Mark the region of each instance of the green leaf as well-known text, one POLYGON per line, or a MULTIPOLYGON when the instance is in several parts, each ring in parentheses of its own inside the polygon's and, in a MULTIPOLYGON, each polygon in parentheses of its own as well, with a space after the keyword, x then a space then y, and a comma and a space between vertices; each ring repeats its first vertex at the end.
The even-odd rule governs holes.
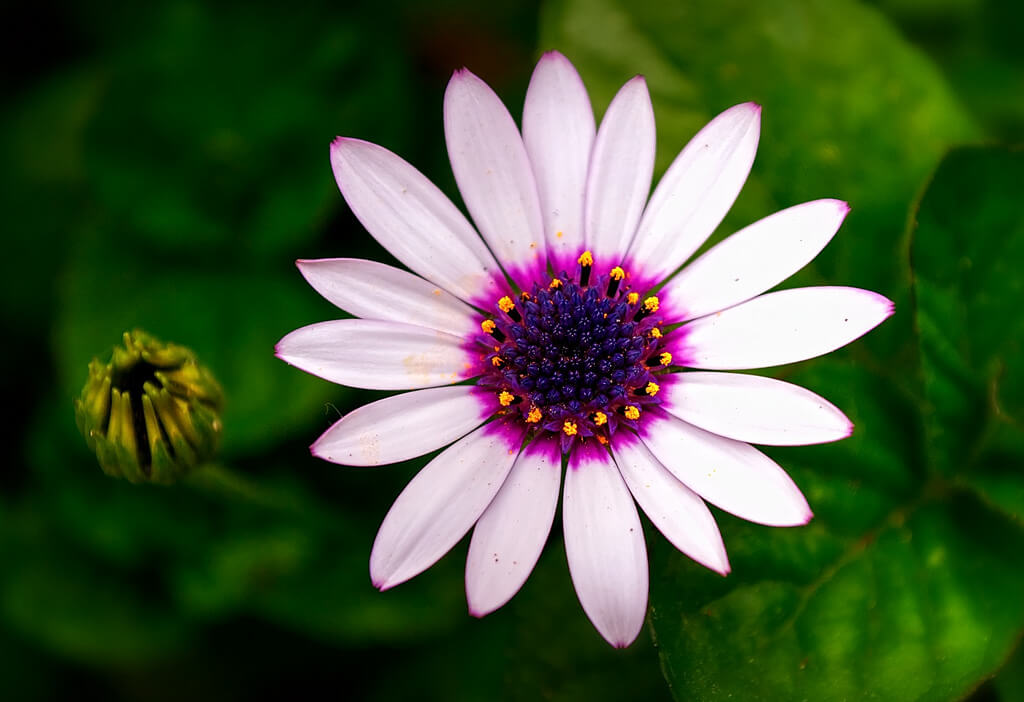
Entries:
POLYGON ((394 145, 410 119, 405 58, 390 38, 368 30, 367 23, 323 21, 316 11, 297 12, 280 5, 256 4, 240 14, 229 7, 185 0, 143 10, 111 59, 103 99, 87 135, 88 163, 98 201, 124 223, 133 243, 141 239, 167 251, 216 250, 220 255, 273 257, 301 255, 299 245, 313 241, 332 212, 342 204, 328 166, 328 144, 339 132, 364 135, 394 145))
POLYGON ((1024 152, 989 148, 971 148, 954 151, 941 165, 918 206, 912 251, 923 376, 927 402, 925 415, 931 462, 945 474, 959 474, 991 501, 1000 505, 1018 520, 1024 520, 1024 436, 1024 318, 1019 311, 1024 296, 1024 217, 1019 208, 1019 185, 1024 177, 1024 152))
MULTIPOLYGON (((624 81, 636 72, 646 75, 658 120, 658 166, 661 171, 705 122, 730 105, 752 100, 763 104, 761 142, 751 178, 719 234, 734 230, 783 207, 824 196, 849 200, 853 211, 837 237, 807 272, 793 281, 803 284, 822 280, 871 288, 893 299, 898 313, 908 305, 909 278, 903 249, 906 206, 950 144, 976 137, 977 132, 934 67, 906 43, 879 13, 847 0, 665 3, 641 0, 563 0, 547 4, 541 27, 541 47, 560 49, 577 65, 600 110, 624 81)), ((899 316, 866 340, 865 345, 895 364, 897 355, 910 368, 909 315, 899 316)))
MULTIPOLYGON (((820 561, 818 575, 808 580, 783 575, 740 585, 717 597, 696 603, 669 591, 667 582, 654 592, 653 619, 666 674, 677 699, 943 700, 960 698, 993 672, 1016 643, 1024 610, 1018 587, 1024 572, 1019 556, 1024 537, 1012 524, 971 499, 934 496, 892 511, 878 528, 849 543, 837 558, 820 561)), ((679 577, 708 578, 696 565, 677 562, 679 577)))

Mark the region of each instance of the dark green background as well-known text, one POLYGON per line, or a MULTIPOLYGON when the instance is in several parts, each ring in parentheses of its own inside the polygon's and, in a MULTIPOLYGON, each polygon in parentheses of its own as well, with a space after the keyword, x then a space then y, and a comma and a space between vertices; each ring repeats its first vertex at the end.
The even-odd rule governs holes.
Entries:
POLYGON ((279 699, 320 684, 334 697, 375 700, 575 699, 914 700, 1024 700, 1024 655, 1012 655, 1024 627, 1024 216, 1024 153, 1024 64, 1017 4, 1008 0, 784 0, 677 3, 629 0, 560 0, 548 3, 230 3, 181 0, 129 5, 98 3, 24 5, 7 20, 8 34, 31 38, 29 50, 3 45, 0 202, 5 220, 0 276, 9 459, 0 479, 0 684, 15 699, 52 699, 90 692, 112 700, 279 699), (771 451, 805 491, 817 518, 805 529, 767 529, 718 513, 734 571, 724 580, 685 560, 651 529, 651 627, 625 652, 610 649, 590 626, 575 600, 557 527, 535 573, 510 605, 480 621, 466 615, 462 581, 464 544, 421 577, 382 595, 371 587, 366 569, 373 536, 390 503, 423 461, 374 469, 347 469, 314 460, 306 447, 341 414, 374 397, 311 378, 272 358, 273 343, 291 329, 338 314, 303 283, 294 259, 352 255, 391 261, 349 214, 329 172, 327 145, 338 134, 373 140, 404 156, 456 197, 442 138, 441 99, 450 71, 465 64, 494 86, 516 116, 539 50, 560 48, 581 69, 599 115, 619 85, 637 72, 647 75, 658 120, 658 172, 709 117, 738 101, 764 104, 761 148, 749 183, 716 238, 777 209, 820 196, 848 199, 854 211, 826 252, 790 284, 851 284, 875 289, 897 301, 897 314, 875 333, 835 355, 777 372, 828 396, 858 423, 854 438, 828 446, 771 451), (193 348, 221 380, 227 395, 224 443, 218 463, 173 488, 139 487, 105 478, 75 431, 71 403, 85 379, 86 365, 133 326, 193 348))

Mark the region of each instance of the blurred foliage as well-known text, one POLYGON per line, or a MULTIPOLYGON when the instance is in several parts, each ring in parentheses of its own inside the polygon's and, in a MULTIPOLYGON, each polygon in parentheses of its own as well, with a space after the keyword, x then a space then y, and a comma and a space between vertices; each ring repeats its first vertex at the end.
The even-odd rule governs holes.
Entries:
MULTIPOLYGON (((273 343, 293 328, 337 314, 304 284, 291 263, 298 257, 359 256, 389 260, 346 210, 330 176, 326 145, 339 132, 381 143, 409 159, 454 196, 441 130, 441 98, 450 70, 466 64, 492 83, 517 115, 537 48, 559 48, 580 67, 599 115, 622 81, 645 72, 658 117, 659 172, 706 119, 730 104, 753 99, 765 104, 761 145, 751 180, 715 239, 781 207, 817 197, 848 198, 854 210, 835 241, 794 283, 854 284, 894 297, 898 314, 876 333, 840 354, 779 372, 835 400, 858 425, 854 438, 833 445, 772 451, 805 491, 817 518, 805 529, 766 529, 720 515, 734 573, 724 580, 688 562, 652 533, 652 624, 665 675, 678 699, 952 699, 968 695, 1010 657, 1024 624, 1021 325, 1024 228, 1017 203, 1024 170, 1020 151, 948 148, 977 140, 1019 141, 1024 133, 1024 65, 1018 4, 1006 0, 788 0, 677 3, 613 0, 555 0, 540 9, 529 3, 280 4, 161 0, 136 6, 105 2, 21 8, 12 26, 45 31, 48 50, 16 54, 0 112, 0 203, 8 219, 0 268, 0 320, 9 331, 4 391, 19 402, 7 424, 15 454, 0 479, 0 678, 16 699, 52 699, 77 694, 114 700, 277 699, 308 685, 332 685, 358 699, 665 699, 668 694, 650 638, 614 652, 597 636, 575 601, 557 534, 525 588, 507 607, 479 622, 465 615, 460 547, 435 568, 396 590, 378 594, 366 574, 372 537, 390 502, 423 460, 371 471, 339 468, 311 459, 305 447, 341 413, 375 397, 313 379, 272 358, 273 343), (222 460, 169 490, 106 480, 74 428, 72 401, 86 378, 86 364, 137 325, 195 350, 226 390, 222 460)), ((1019 651, 978 699, 1021 700, 1024 665, 1019 651)))

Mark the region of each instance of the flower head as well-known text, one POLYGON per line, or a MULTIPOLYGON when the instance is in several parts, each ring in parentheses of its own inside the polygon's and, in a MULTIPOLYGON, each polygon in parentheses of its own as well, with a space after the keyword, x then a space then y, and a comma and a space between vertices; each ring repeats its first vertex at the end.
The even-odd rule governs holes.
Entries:
POLYGON ((641 628, 648 598, 647 556, 636 504, 677 548, 722 575, 730 572, 724 544, 705 501, 750 521, 779 527, 805 524, 812 516, 805 498, 783 470, 750 444, 815 444, 848 437, 853 426, 837 408, 808 390, 774 379, 718 371, 767 367, 812 358, 855 340, 893 313, 890 301, 869 291, 833 286, 767 292, 813 259, 837 231, 848 211, 847 203, 824 199, 797 205, 750 225, 682 267, 720 224, 748 176, 759 140, 760 105, 739 104, 713 119, 679 154, 648 200, 654 164, 655 134, 653 110, 643 77, 633 78, 617 93, 597 129, 586 90, 569 60, 554 51, 540 59, 528 89, 521 132, 494 91, 468 70, 455 72, 445 96, 445 136, 457 185, 476 227, 415 168, 381 146, 341 137, 331 145, 331 161, 340 191, 365 228, 414 274, 363 259, 299 260, 302 275, 327 299, 358 318, 305 326, 280 340, 276 354, 299 368, 347 386, 410 391, 358 408, 327 430, 311 447, 315 455, 343 465, 377 465, 401 461, 447 446, 401 492, 380 528, 370 560, 371 579, 385 590, 426 570, 473 528, 465 574, 470 612, 480 617, 507 603, 531 573, 551 529, 565 462, 562 520, 570 573, 583 608, 600 633, 615 646, 629 645, 641 628))
POLYGON ((200 364, 191 350, 175 344, 164 343, 139 329, 123 334, 123 345, 114 348, 110 361, 104 364, 97 358, 90 363, 88 379, 75 405, 77 423, 90 448, 94 450, 105 473, 134 482, 173 483, 199 463, 211 457, 218 447, 222 425, 219 414, 224 400, 221 388, 208 369, 200 364))

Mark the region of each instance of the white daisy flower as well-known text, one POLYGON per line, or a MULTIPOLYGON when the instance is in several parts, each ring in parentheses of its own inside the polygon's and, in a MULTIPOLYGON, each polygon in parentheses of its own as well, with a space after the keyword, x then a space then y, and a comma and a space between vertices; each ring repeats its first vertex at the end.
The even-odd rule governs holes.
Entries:
POLYGON ((505 604, 520 589, 537 561, 554 521, 563 468, 562 522, 570 575, 584 610, 604 639, 621 648, 634 640, 642 627, 648 595, 647 555, 637 504, 670 542, 694 560, 724 575, 730 568, 719 530, 705 501, 752 522, 774 526, 804 525, 813 515, 800 490, 778 465, 750 444, 807 445, 849 437, 853 425, 833 404, 805 389, 776 379, 720 371, 761 368, 809 359, 848 344, 893 314, 892 302, 873 292, 847 287, 811 287, 764 293, 810 262, 835 234, 850 208, 831 198, 800 204, 753 223, 684 266, 724 218, 749 174, 759 138, 761 106, 749 102, 727 109, 699 132, 677 157, 649 198, 656 149, 654 113, 643 77, 627 81, 609 106, 598 129, 581 78, 566 57, 551 51, 536 66, 526 97, 521 132, 497 95, 468 69, 454 73, 444 99, 445 136, 455 179, 476 228, 442 192, 410 164, 381 146, 341 137, 331 145, 331 161, 340 192, 366 229, 413 273, 363 259, 299 260, 301 274, 328 300, 356 317, 299 328, 278 342, 277 355, 290 364, 334 382, 358 388, 408 391, 356 409, 332 426, 311 447, 316 456, 343 465, 372 466, 408 460, 448 446, 406 486, 383 521, 370 556, 371 581, 383 591, 429 568, 473 528, 466 569, 469 612, 480 617, 505 604))

